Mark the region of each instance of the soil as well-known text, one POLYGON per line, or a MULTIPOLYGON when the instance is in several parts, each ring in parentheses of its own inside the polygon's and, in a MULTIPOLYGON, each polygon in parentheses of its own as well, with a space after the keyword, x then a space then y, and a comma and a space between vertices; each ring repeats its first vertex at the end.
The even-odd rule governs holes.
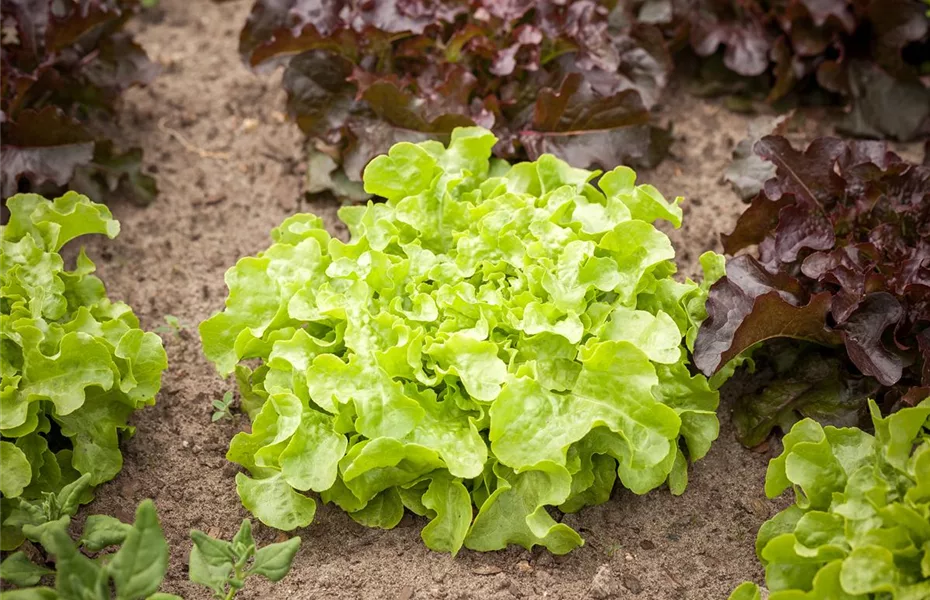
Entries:
MULTIPOLYGON (((166 314, 178 317, 187 328, 164 336, 170 362, 156 405, 135 415, 136 435, 124 445, 125 467, 115 480, 102 486, 83 514, 104 513, 130 521, 137 502, 153 497, 173 554, 163 590, 192 600, 209 598, 207 593, 186 581, 190 528, 230 538, 246 514, 234 490, 235 467, 223 458, 230 437, 248 425, 246 417, 211 424, 211 402, 235 386, 219 377, 202 355, 195 325, 221 308, 226 294, 222 274, 239 258, 269 246, 268 231, 297 210, 320 214, 333 234, 341 234, 334 202, 304 200, 302 190, 306 173, 303 135, 286 117, 279 73, 256 75, 242 65, 236 49, 238 32, 249 10, 250 0, 216 3, 203 0, 162 0, 159 17, 137 24, 138 40, 164 68, 150 87, 128 91, 118 117, 109 127, 120 146, 140 146, 161 191, 157 202, 146 208, 118 202, 110 207, 123 226, 117 240, 93 240, 88 248, 112 297, 132 304, 146 329, 163 325, 166 314)), ((728 417, 732 386, 725 391, 721 410, 722 434, 707 457, 692 468, 686 494, 677 498, 662 489, 640 497, 619 488, 610 502, 564 518, 586 538, 585 546, 564 557, 515 548, 493 553, 462 552, 455 558, 426 550, 418 534, 424 522, 409 515, 392 531, 363 528, 333 506, 320 506, 314 524, 299 532, 304 542, 290 575, 277 585, 253 580, 239 598, 344 599, 411 599, 615 598, 723 600, 741 580, 762 580, 752 545, 759 525, 788 501, 767 501, 762 490, 766 465, 779 448, 748 450, 735 441, 728 417)), ((685 195, 685 226, 671 233, 684 274, 693 274, 699 254, 708 249, 720 250, 719 234, 730 229, 744 206, 720 178, 736 142, 745 135, 751 117, 730 112, 719 103, 674 93, 661 116, 674 124, 673 157, 641 177, 670 196, 685 195)), ((281 535, 257 524, 256 537, 265 544, 281 535)), ((810 137, 811 119, 792 135, 810 137)))

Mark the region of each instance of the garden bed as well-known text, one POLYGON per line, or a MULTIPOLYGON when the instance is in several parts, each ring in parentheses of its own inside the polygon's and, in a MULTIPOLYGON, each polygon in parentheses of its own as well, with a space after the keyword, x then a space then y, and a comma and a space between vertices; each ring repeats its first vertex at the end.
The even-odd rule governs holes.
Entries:
MULTIPOLYGON (((246 512, 234 490, 235 467, 223 458, 231 436, 249 425, 245 415, 211 424, 211 403, 234 385, 220 380, 201 352, 195 325, 221 308, 226 293, 222 273, 240 257, 255 253, 268 246, 268 231, 296 211, 320 214, 333 234, 345 237, 337 228, 335 201, 304 199, 301 186, 306 174, 302 134, 284 115, 284 96, 275 74, 256 76, 240 63, 236 37, 251 3, 247 0, 220 3, 162 0, 158 18, 136 23, 139 41, 163 71, 148 88, 129 90, 111 132, 118 144, 140 146, 161 190, 157 201, 146 209, 124 202, 110 205, 124 232, 115 240, 95 239, 88 249, 112 297, 132 304, 146 329, 162 325, 167 314, 177 316, 187 329, 164 335, 170 365, 156 406, 136 415, 137 436, 124 445, 125 467, 115 480, 97 489, 97 500, 84 510, 129 520, 141 498, 154 498, 170 546, 186 548, 191 527, 229 538, 246 512)), ((750 451, 735 441, 729 422, 729 403, 740 380, 725 386, 720 410, 721 434, 708 455, 691 469, 688 490, 678 498, 661 489, 641 498, 621 488, 608 503, 563 518, 587 540, 583 547, 564 557, 553 557, 544 548, 483 553, 464 551, 455 558, 425 549, 418 533, 422 525, 409 515, 391 532, 361 527, 341 511, 322 505, 312 526, 299 532, 305 541, 290 576, 273 588, 266 581, 242 593, 243 598, 408 599, 606 598, 723 599, 741 580, 762 578, 752 546, 758 527, 788 501, 768 502, 762 488, 767 462, 779 452, 777 442, 750 451)), ((659 116, 673 124, 672 156, 653 171, 640 172, 642 182, 653 183, 668 196, 684 195, 685 226, 672 234, 683 276, 693 274, 702 251, 721 250, 718 234, 730 230, 744 206, 721 178, 736 142, 744 136, 751 117, 729 112, 719 102, 699 100, 677 89, 659 116)), ((163 590, 194 600, 208 596, 187 581, 187 555, 175 552, 163 590)), ((794 138, 806 142, 829 129, 820 113, 806 113, 794 138)), ((256 525, 256 538, 265 543, 275 538, 273 529, 256 525)))

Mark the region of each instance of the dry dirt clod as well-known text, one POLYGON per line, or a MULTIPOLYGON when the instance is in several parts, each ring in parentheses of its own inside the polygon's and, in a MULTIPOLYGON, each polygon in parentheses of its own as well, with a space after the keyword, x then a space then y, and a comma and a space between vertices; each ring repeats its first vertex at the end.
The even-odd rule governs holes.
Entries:
POLYGON ((622 585, 633 594, 638 594, 642 592, 643 586, 641 582, 636 578, 630 575, 627 575, 623 577, 622 576, 621 581, 622 585))
POLYGON ((517 571, 521 574, 527 574, 532 573, 534 569, 529 563, 529 562, 524 560, 517 563, 517 571))
POLYGON ((408 585, 403 587, 396 597, 396 600, 409 600, 413 597, 414 589, 412 585, 408 585))
POLYGON ((482 565, 473 569, 472 568, 472 573, 478 575, 494 575, 502 572, 502 569, 500 567, 493 565, 482 565))
POLYGON ((610 566, 606 564, 600 566, 592 580, 589 589, 589 597, 598 600, 602 600, 610 598, 615 594, 616 586, 610 566))
POLYGON ((124 499, 135 500, 141 487, 138 481, 130 479, 123 481, 119 486, 119 493, 124 499))

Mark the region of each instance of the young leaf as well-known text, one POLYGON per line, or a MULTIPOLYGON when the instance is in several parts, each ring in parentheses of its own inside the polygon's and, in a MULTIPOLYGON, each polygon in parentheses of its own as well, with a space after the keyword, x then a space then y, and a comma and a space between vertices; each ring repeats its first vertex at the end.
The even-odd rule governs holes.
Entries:
POLYGON ((237 549, 239 548, 246 549, 256 546, 252 534, 252 527, 250 519, 243 519, 241 526, 232 541, 232 546, 237 549))
POLYGON ((38 519, 39 524, 25 524, 21 525, 22 531, 25 537, 31 541, 40 543, 46 545, 45 540, 49 533, 58 529, 67 530, 72 519, 66 515, 54 520, 38 519))
POLYGON ((114 582, 119 600, 130 600, 147 597, 157 591, 167 570, 168 564, 168 548, 155 511, 155 507, 151 500, 144 500, 137 509, 135 521, 120 548, 106 567, 114 582))
POLYGON ((34 564, 23 552, 16 552, 5 558, 0 564, 0 579, 20 587, 35 586, 43 576, 55 573, 47 568, 34 564))
POLYGON ((86 519, 80 542, 85 548, 93 552, 97 552, 111 545, 122 545, 134 527, 113 517, 102 515, 91 515, 86 519))
POLYGON ((65 523, 58 526, 47 528, 41 536, 41 543, 46 550, 56 557, 56 591, 64 598, 106 598, 108 594, 108 582, 107 569, 80 553, 68 535, 65 523))
POLYGON ((191 533, 191 537, 195 546, 206 561, 212 565, 222 565, 226 563, 233 563, 236 559, 236 555, 230 542, 215 539, 202 532, 194 529, 191 533))
POLYGON ((295 537, 284 542, 276 543, 260 548, 256 552, 252 566, 248 569, 247 574, 256 574, 261 575, 274 582, 281 580, 289 571, 293 560, 301 544, 301 538, 295 537))
POLYGON ((81 503, 87 502, 86 497, 91 488, 91 474, 83 474, 73 482, 63 486, 57 495, 57 503, 61 514, 72 516, 75 514, 81 503))
POLYGON ((189 577, 192 582, 205 586, 221 597, 226 594, 225 587, 233 568, 233 560, 221 560, 215 557, 210 562, 205 558, 199 547, 195 544, 191 551, 189 561, 189 577))

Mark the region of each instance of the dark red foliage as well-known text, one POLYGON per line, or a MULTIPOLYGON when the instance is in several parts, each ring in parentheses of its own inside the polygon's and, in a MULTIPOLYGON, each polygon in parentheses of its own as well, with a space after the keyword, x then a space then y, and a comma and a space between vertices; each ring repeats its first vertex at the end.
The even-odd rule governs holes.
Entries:
POLYGON ((127 19, 139 10, 138 0, 3 0, 2 9, 2 52, 0 56, 0 123, 2 142, 2 197, 7 197, 21 188, 41 190, 47 187, 95 181, 109 190, 121 189, 138 201, 148 201, 154 193, 154 181, 138 171, 141 153, 135 149, 120 155, 107 140, 99 140, 85 122, 94 111, 110 112, 122 91, 131 85, 147 83, 157 71, 143 50, 122 29, 127 19))
POLYGON ((794 91, 818 91, 841 95, 849 103, 850 111, 842 127, 845 132, 861 136, 907 140, 930 133, 930 90, 921 79, 930 58, 930 18, 927 14, 927 4, 921 0, 642 0, 638 15, 662 27, 673 44, 688 46, 701 57, 720 56, 726 69, 741 76, 762 78, 770 101, 775 101, 794 91))
POLYGON ((508 158, 534 158, 548 151, 580 167, 612 167, 618 164, 654 165, 666 154, 669 134, 650 123, 649 110, 659 101, 672 65, 660 30, 633 22, 630 3, 606 3, 593 0, 505 0, 389 0, 381 2, 350 0, 258 0, 241 35, 240 48, 245 59, 254 67, 287 61, 284 79, 291 114, 324 152, 333 157, 351 180, 359 181, 364 164, 399 140, 443 139, 458 125, 480 125, 492 129, 500 139, 495 154, 508 158))
POLYGON ((766 182, 730 235, 723 237, 725 251, 732 256, 755 245, 756 251, 729 259, 726 275, 711 288, 707 305, 708 316, 695 343, 695 364, 709 376, 735 356, 768 339, 788 337, 830 347, 828 355, 847 362, 849 377, 872 379, 886 401, 922 399, 930 382, 930 167, 910 164, 891 152, 880 142, 846 142, 833 138, 818 138, 803 152, 795 150, 784 138, 769 136, 756 143, 755 153, 776 165, 777 175, 766 182))

